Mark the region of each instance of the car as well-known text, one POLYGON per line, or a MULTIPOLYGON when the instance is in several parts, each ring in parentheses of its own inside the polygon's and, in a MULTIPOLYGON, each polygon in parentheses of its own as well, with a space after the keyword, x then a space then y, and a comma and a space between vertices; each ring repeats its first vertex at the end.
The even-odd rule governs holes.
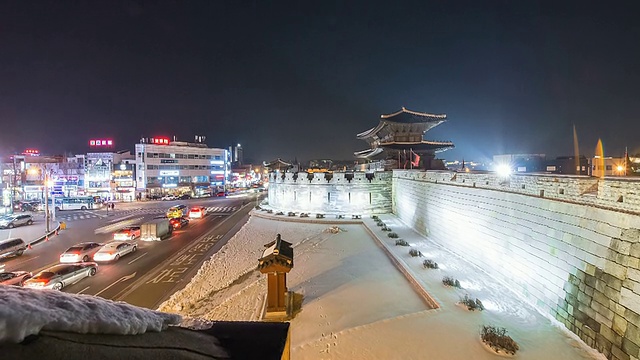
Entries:
POLYGON ((161 200, 166 201, 176 200, 177 198, 176 196, 172 195, 166 195, 162 197, 161 200))
POLYGON ((178 197, 177 198, 177 199, 182 200, 187 200, 192 198, 191 195, 187 194, 183 194, 178 197))
POLYGON ((16 227, 16 226, 29 225, 33 224, 33 219, 31 215, 25 214, 21 214, 17 215, 11 215, 3 216, 0 220, 0 228, 8 228, 10 229, 16 227))
POLYGON ((59 264, 44 270, 31 278, 25 281, 23 286, 27 288, 60 290, 66 286, 73 284, 87 277, 93 276, 97 273, 98 265, 92 262, 87 263, 67 264, 59 264))
POLYGON ((133 240, 141 235, 141 227, 139 226, 129 226, 131 227, 126 227, 120 230, 113 234, 113 239, 116 240, 133 240))
POLYGON ((6 285, 23 286, 24 281, 25 281, 32 277, 32 273, 24 271, 15 271, 11 272, 0 272, 0 285, 6 285))
POLYGON ((18 238, 9 238, 11 239, 0 240, 0 259, 5 258, 11 256, 20 256, 27 250, 28 246, 22 239, 18 238))
POLYGON ((19 211, 25 212, 28 211, 36 211, 38 207, 39 203, 39 201, 35 201, 31 200, 33 201, 16 201, 14 204, 14 210, 19 211))
POLYGON ((215 195, 218 197, 224 197, 228 195, 228 193, 223 191, 219 192, 215 195))
POLYGON ((92 242, 87 242, 83 243, 80 243, 71 247, 64 252, 60 256, 60 263, 67 263, 88 262, 93 256, 103 245, 103 244, 92 242))
POLYGON ((189 218, 203 218, 206 214, 206 208, 205 208, 201 206, 194 206, 189 210, 188 215, 189 218))
POLYGON ((166 217, 169 218, 177 218, 186 216, 188 208, 184 205, 181 204, 179 205, 174 206, 167 210, 166 217))
POLYGON ((117 261, 120 257, 133 252, 137 251, 137 245, 129 242, 118 241, 114 241, 105 245, 98 251, 93 255, 93 260, 97 262, 108 261, 117 261))
POLYGON ((172 218, 170 219, 170 223, 173 229, 179 229, 189 224, 189 220, 185 218, 181 217, 182 218, 172 218))

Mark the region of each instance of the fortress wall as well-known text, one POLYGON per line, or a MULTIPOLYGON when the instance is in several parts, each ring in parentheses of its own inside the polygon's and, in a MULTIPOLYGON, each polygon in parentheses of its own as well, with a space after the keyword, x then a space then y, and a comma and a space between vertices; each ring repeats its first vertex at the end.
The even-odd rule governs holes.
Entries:
POLYGON ((583 177, 512 175, 508 182, 492 174, 410 171, 393 172, 393 209, 400 219, 433 241, 458 254, 502 281, 543 313, 559 321, 591 346, 603 353, 610 359, 638 359, 640 354, 640 216, 627 211, 638 211, 637 194, 639 182, 616 180, 601 180, 583 177), (620 194, 624 197, 622 202, 618 201, 620 194))
POLYGON ((271 174, 269 188, 269 205, 275 209, 285 212, 300 212, 349 215, 375 214, 391 212, 391 188, 392 172, 380 172, 369 174, 362 172, 354 173, 335 173, 331 174, 319 173, 308 174, 302 173, 271 174))

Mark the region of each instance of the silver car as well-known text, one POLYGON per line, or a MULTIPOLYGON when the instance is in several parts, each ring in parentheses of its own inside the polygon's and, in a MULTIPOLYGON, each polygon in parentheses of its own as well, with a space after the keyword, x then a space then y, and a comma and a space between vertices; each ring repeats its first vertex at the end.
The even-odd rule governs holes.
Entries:
POLYGON ((69 263, 86 262, 91 260, 93 256, 103 245, 103 244, 92 242, 88 242, 75 245, 71 247, 61 254, 59 259, 60 263, 69 263))
POLYGON ((75 283, 86 277, 94 276, 96 274, 98 266, 96 263, 79 263, 77 264, 62 264, 56 265, 41 272, 24 282, 24 287, 31 288, 60 290, 64 287, 75 283))
POLYGON ((93 256, 93 260, 97 262, 104 261, 117 261, 120 257, 133 252, 137 251, 137 245, 130 242, 119 241, 115 241, 105 245, 97 252, 93 256))
POLYGON ((23 286, 23 283, 28 279, 32 277, 32 273, 24 271, 16 271, 12 272, 0 272, 0 285, 6 285, 23 286))
POLYGON ((33 224, 33 219, 31 215, 25 214, 21 214, 17 215, 8 215, 0 218, 0 228, 13 228, 17 226, 25 225, 29 225, 33 224))

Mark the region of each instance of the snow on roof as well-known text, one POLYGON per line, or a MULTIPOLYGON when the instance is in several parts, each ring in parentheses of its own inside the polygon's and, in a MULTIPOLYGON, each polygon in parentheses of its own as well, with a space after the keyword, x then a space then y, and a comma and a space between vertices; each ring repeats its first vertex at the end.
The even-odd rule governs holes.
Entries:
POLYGON ((144 333, 148 331, 158 332, 165 329, 170 325, 180 324, 181 316, 141 308, 121 302, 115 302, 98 297, 86 295, 76 295, 53 290, 42 290, 5 286, 0 286, 0 342, 21 342, 26 336, 38 334, 42 330, 63 331, 76 333, 109 334, 127 335, 144 333))

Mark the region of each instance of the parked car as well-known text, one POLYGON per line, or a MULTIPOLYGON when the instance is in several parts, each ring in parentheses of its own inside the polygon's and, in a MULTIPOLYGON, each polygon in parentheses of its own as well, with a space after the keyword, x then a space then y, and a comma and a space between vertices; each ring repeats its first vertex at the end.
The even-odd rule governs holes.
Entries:
POLYGON ((223 191, 219 192, 215 195, 218 197, 224 197, 228 195, 228 193, 223 191))
POLYGON ((86 262, 90 260, 93 256, 103 245, 103 244, 92 242, 85 242, 73 246, 68 249, 60 255, 60 263, 69 263, 86 262))
POLYGON ((172 195, 166 195, 162 197, 161 200, 166 201, 176 200, 177 198, 176 196, 172 195))
POLYGON ((140 226, 129 226, 131 227, 126 227, 114 233, 113 238, 115 240, 133 240, 141 235, 141 230, 140 226))
POLYGON ((187 200, 192 198, 191 195, 187 194, 183 194, 181 195, 176 199, 183 200, 187 200))
POLYGON ((105 245, 98 251, 93 255, 93 260, 97 262, 106 261, 117 261, 120 257, 133 252, 137 251, 137 245, 129 242, 115 241, 105 245))
POLYGON ((25 214, 20 214, 18 215, 7 215, 0 218, 0 228, 13 228, 17 226, 28 225, 33 224, 33 219, 31 215, 25 214))
POLYGON ((24 271, 16 271, 12 272, 0 272, 0 285, 6 285, 23 286, 24 282, 28 279, 32 277, 32 273, 24 271))
POLYGON ((172 218, 170 219, 170 223, 174 230, 175 229, 179 229, 189 224, 189 220, 183 217, 179 218, 172 218))
POLYGON ((16 211, 20 211, 24 212, 29 211, 37 211, 38 207, 40 203, 39 201, 16 201, 14 204, 14 210, 16 211))
POLYGON ((19 238, 12 238, 10 239, 0 240, 0 259, 11 256, 21 256, 27 248, 27 244, 23 240, 19 238))
POLYGON ((201 206, 195 206, 191 208, 190 209, 188 215, 189 218, 203 218, 206 214, 206 208, 205 208, 201 206))
POLYGON ((87 277, 93 276, 96 274, 98 266, 96 263, 79 263, 77 264, 60 264, 49 268, 37 274, 24 282, 24 287, 31 288, 60 290, 64 287, 75 283, 87 277))

